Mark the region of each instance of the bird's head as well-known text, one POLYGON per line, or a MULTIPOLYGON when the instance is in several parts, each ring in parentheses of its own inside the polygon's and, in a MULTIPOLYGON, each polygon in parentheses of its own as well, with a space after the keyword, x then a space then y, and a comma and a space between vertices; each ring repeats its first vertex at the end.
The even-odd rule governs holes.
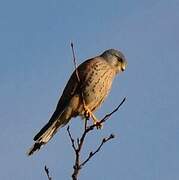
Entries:
POLYGON ((101 58, 102 56, 114 69, 115 67, 115 69, 117 73, 121 72, 125 70, 127 65, 127 62, 124 55, 123 56, 122 52, 119 51, 114 49, 111 49, 107 50, 101 54, 101 58))

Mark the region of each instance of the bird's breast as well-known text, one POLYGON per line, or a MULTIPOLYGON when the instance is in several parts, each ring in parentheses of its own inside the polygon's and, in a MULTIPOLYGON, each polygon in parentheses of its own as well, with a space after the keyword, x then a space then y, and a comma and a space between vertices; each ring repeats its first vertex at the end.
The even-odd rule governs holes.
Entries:
POLYGON ((92 68, 88 69, 88 72, 87 72, 83 82, 83 86, 82 90, 83 96, 85 100, 86 105, 93 111, 97 109, 101 104, 104 100, 106 96, 107 96, 112 84, 113 79, 115 75, 115 74, 114 70, 110 68, 110 66, 104 63, 96 63, 92 68))

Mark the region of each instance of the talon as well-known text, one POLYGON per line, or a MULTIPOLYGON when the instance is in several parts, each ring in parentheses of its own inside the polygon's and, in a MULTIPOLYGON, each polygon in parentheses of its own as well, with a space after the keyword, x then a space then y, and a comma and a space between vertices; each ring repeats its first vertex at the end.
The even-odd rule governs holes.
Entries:
POLYGON ((103 124, 99 121, 96 121, 95 124, 97 129, 102 129, 103 128, 103 124))

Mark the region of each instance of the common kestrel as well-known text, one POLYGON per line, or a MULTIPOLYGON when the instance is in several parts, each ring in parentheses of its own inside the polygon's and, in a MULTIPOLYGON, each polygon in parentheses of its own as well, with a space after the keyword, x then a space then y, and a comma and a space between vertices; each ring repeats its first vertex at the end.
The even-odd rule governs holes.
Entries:
POLYGON ((98 123, 98 122, 93 113, 103 102, 108 94, 112 84, 114 77, 119 73, 125 70, 127 64, 126 60, 124 56, 120 51, 113 49, 109 49, 104 52, 100 55, 93 58, 87 60, 77 67, 77 71, 74 71, 69 80, 66 86, 58 103, 55 111, 49 121, 37 134, 34 138, 35 143, 28 152, 28 155, 32 155, 35 151, 39 150, 41 146, 46 144, 54 135, 59 129, 64 126, 69 122, 72 117, 80 116, 84 118, 87 114, 93 119, 93 123, 98 123), (78 80, 77 73, 79 77, 78 80))

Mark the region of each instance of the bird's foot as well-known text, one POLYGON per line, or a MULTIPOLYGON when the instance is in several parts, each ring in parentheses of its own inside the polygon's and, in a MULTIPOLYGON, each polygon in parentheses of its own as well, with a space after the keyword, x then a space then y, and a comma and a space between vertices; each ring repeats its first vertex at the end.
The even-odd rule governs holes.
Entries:
POLYGON ((91 116, 91 112, 85 105, 84 110, 84 115, 87 120, 89 120, 89 119, 91 116))
POLYGON ((93 124, 95 124, 97 129, 102 129, 103 128, 103 124, 99 121, 97 121, 93 124))
POLYGON ((96 125, 97 130, 98 129, 102 129, 103 128, 103 124, 98 120, 90 109, 86 106, 84 106, 84 115, 86 119, 89 119, 91 117, 93 121, 93 124, 96 125))

